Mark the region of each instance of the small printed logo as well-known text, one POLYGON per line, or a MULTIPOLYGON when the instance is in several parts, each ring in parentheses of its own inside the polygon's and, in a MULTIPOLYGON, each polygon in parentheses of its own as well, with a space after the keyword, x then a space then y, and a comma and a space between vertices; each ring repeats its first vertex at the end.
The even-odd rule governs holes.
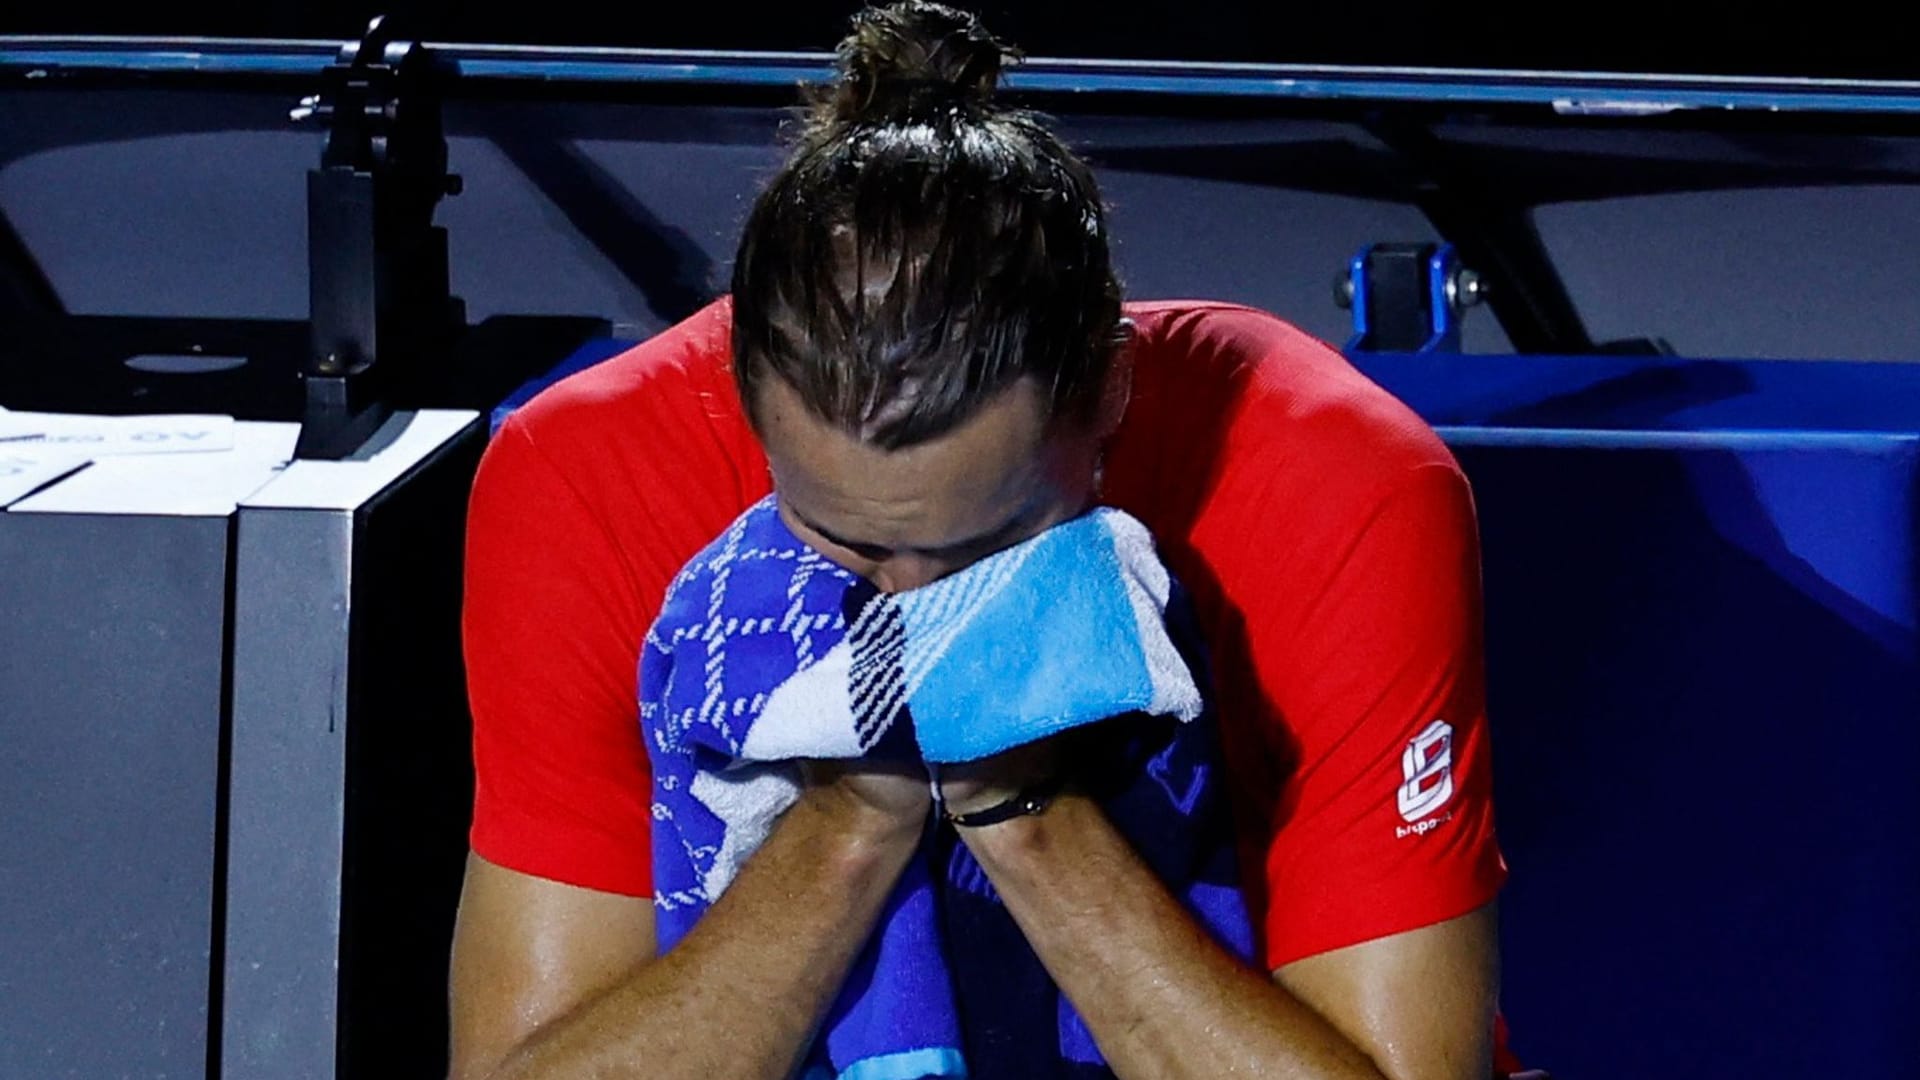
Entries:
POLYGON ((1402 756, 1403 782, 1397 793, 1397 807, 1402 819, 1414 824, 1434 814, 1450 800, 1454 790, 1451 769, 1452 726, 1443 720, 1436 720, 1410 742, 1402 756))
POLYGON ((1424 819, 1414 824, 1397 826, 1395 831, 1396 839, 1403 839, 1412 836, 1422 836, 1452 820, 1454 814, 1450 812, 1440 817, 1424 819))

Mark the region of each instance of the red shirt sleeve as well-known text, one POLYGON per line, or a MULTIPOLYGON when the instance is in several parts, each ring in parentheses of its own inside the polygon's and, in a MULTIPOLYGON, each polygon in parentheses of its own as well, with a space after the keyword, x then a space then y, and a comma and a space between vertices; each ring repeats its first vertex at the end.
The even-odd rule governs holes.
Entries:
POLYGON ((484 454, 469 506, 463 623, 476 779, 471 848, 488 861, 524 873, 608 892, 639 896, 651 894, 651 775, 638 718, 637 669, 642 642, 674 573, 769 487, 765 461, 740 411, 727 366, 728 308, 719 302, 631 351, 558 383, 512 415, 484 454))
POLYGON ((1269 314, 1233 305, 1174 301, 1136 306, 1135 398, 1109 456, 1109 493, 1148 523, 1195 602, 1210 645, 1249 896, 1260 916, 1267 967, 1443 921, 1482 906, 1496 894, 1506 875, 1494 831, 1483 684, 1479 547, 1471 492, 1455 461, 1432 429, 1329 347, 1269 314))
POLYGON ((1265 854, 1267 960, 1271 966, 1461 916, 1493 899, 1506 874, 1495 838, 1483 676, 1479 552, 1471 494, 1464 476, 1449 463, 1414 467, 1373 498, 1371 511, 1348 534, 1322 536, 1329 573, 1312 590, 1275 610, 1296 613, 1303 626, 1250 618, 1247 632, 1266 687, 1294 743, 1294 765, 1276 810, 1265 854))
POLYGON ((474 732, 476 793, 471 845, 479 856, 517 871, 605 891, 641 896, 651 891, 649 836, 650 775, 637 725, 635 646, 651 616, 639 599, 646 591, 623 566, 607 523, 598 517, 522 426, 509 419, 483 457, 471 502, 468 529, 464 634, 474 732))

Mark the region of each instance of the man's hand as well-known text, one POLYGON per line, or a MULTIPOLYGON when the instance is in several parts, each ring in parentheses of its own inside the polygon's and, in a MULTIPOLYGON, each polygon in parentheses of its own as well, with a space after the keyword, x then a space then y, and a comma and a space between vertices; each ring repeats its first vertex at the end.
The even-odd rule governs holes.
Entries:
POLYGON ((1000 754, 974 762, 940 766, 937 771, 941 797, 947 811, 954 814, 968 814, 1003 803, 1057 776, 1058 770, 1065 767, 1066 755, 1062 752, 1067 736, 1057 736, 1010 749, 1000 754))
POLYGON ((916 764, 823 759, 803 763, 802 772, 809 793, 832 812, 846 814, 856 827, 869 826, 886 832, 888 826, 917 832, 925 823, 931 804, 931 791, 926 773, 916 764))

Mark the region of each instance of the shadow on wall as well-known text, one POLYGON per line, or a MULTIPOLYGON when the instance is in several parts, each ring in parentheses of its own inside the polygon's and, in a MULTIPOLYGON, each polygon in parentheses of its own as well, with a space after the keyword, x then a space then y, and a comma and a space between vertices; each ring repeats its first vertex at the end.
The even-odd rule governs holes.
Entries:
POLYGON ((691 236, 650 209, 626 184, 572 141, 539 134, 530 125, 520 123, 495 127, 492 141, 582 237, 637 290, 649 310, 669 326, 693 314, 725 289, 716 263, 691 236))

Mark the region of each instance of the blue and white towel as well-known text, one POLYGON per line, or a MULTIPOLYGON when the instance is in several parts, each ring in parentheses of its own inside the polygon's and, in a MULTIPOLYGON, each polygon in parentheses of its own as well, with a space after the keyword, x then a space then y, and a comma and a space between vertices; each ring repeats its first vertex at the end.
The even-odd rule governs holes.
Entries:
MULTIPOLYGON (((642 650, 639 711, 653 761, 654 862, 658 936, 662 952, 677 944, 724 889, 799 793, 798 759, 871 757, 939 764, 971 761, 1085 725, 1103 724, 1085 767, 1110 818, 1167 886, 1224 945, 1243 958, 1252 955, 1252 926, 1235 882, 1233 842, 1198 643, 1180 597, 1143 526, 1119 510, 1097 509, 923 588, 889 596, 807 546, 784 526, 772 495, 749 510, 677 576, 642 650)), ((932 832, 898 885, 812 1049, 805 1075, 865 1080, 929 1077, 1107 1075, 1093 1040, 1018 933, 979 866, 950 833, 932 832), (970 947, 949 952, 943 942, 962 934, 970 947)))

